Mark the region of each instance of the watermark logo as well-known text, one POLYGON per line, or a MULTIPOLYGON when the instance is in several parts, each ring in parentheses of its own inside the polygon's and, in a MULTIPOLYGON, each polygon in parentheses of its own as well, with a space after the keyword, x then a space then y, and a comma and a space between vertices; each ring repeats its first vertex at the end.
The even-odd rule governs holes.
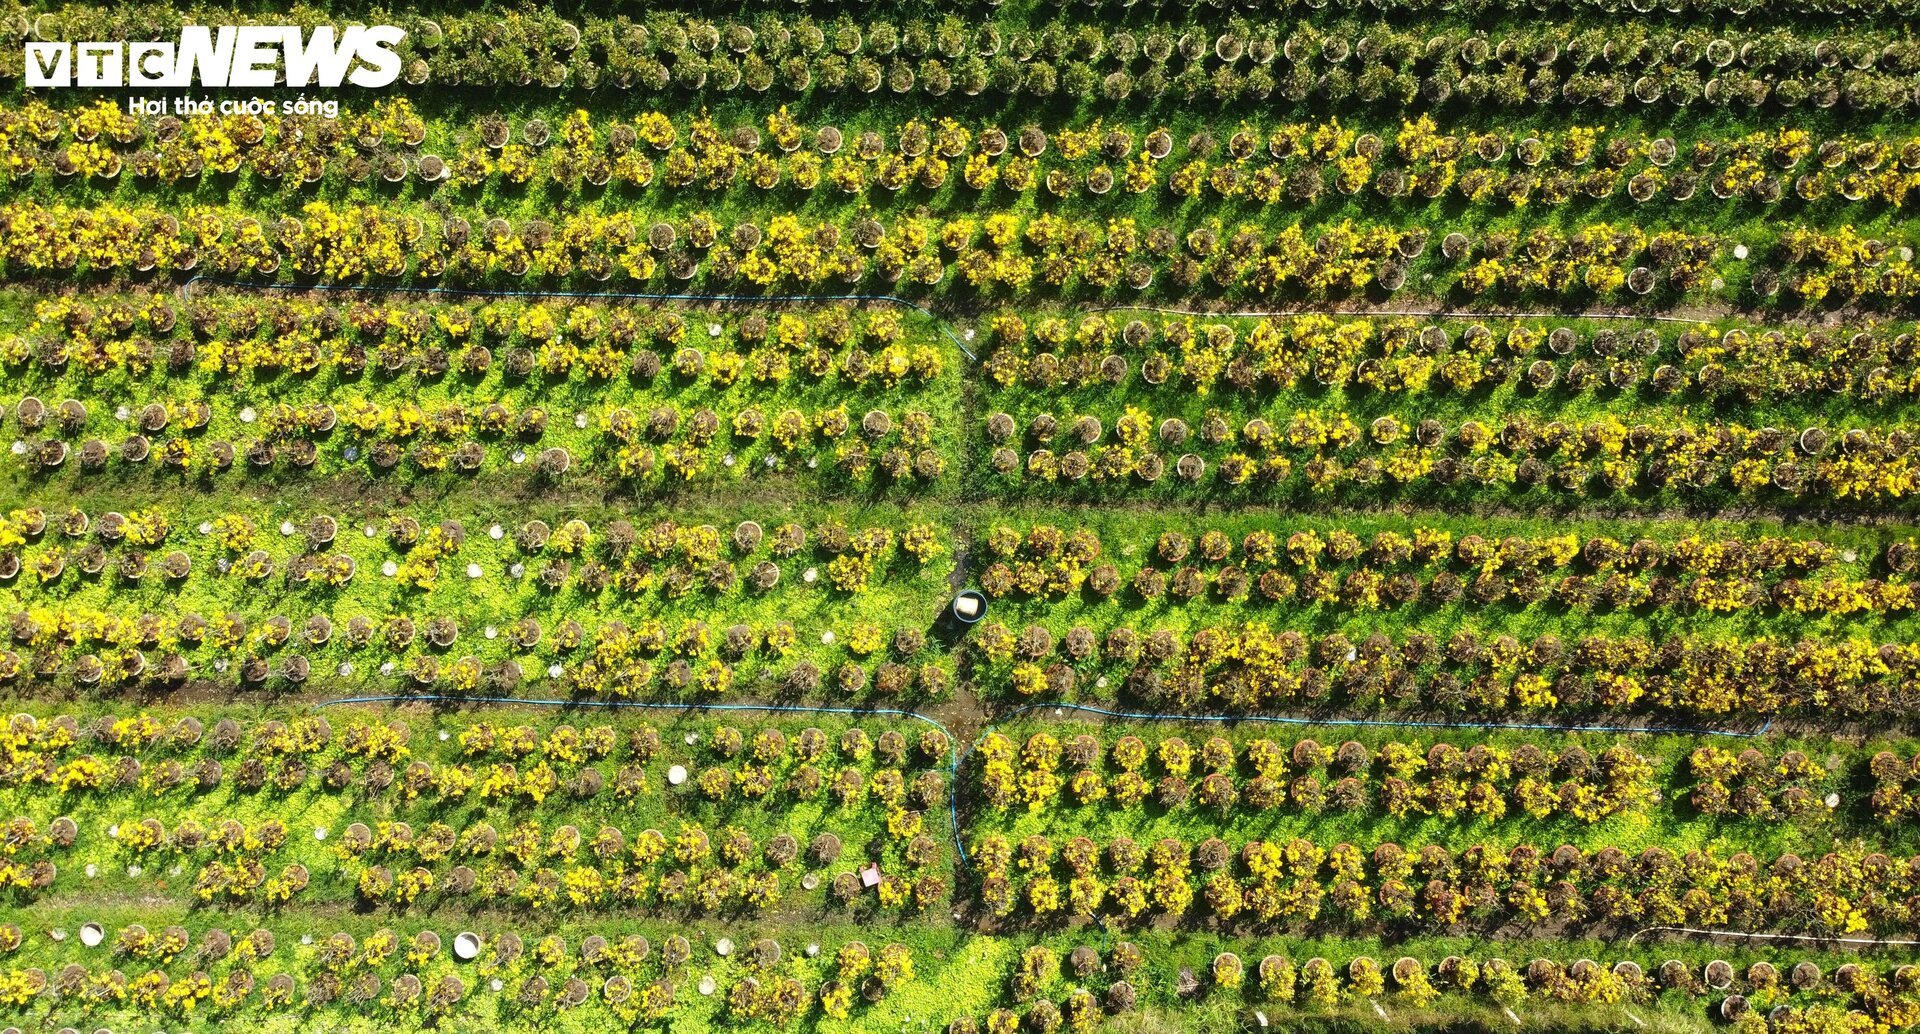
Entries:
POLYGON ((199 87, 260 89, 274 87, 282 69, 288 86, 334 88, 346 83, 367 89, 392 85, 403 67, 396 48, 406 34, 401 28, 384 26, 317 27, 309 32, 297 26, 184 26, 177 42, 30 42, 26 44, 26 86, 41 88, 199 87))

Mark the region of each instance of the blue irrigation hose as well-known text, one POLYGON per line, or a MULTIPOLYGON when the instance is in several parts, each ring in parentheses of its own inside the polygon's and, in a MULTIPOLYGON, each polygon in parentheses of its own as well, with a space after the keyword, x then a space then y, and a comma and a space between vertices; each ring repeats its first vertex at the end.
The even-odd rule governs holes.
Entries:
POLYGON ((621 709, 692 710, 723 712, 742 711, 852 715, 891 715, 909 718, 929 725, 946 735, 949 752, 949 783, 948 802, 951 834, 963 872, 969 863, 958 822, 957 803, 962 756, 957 738, 946 726, 936 720, 913 711, 888 708, 862 708, 790 705, 705 703, 666 703, 627 701, 574 700, 507 697, 479 697, 427 694, 411 695, 397 694, 361 696, 324 700, 311 705, 310 710, 339 705, 403 702, 434 702, 477 703, 621 709))
POLYGON ((929 318, 949 341, 970 360, 977 363, 979 359, 937 314, 917 302, 891 295, 833 294, 757 295, 621 292, 597 292, 554 290, 499 290, 397 285, 256 283, 196 274, 182 285, 182 297, 190 298, 193 285, 203 282, 254 290, 338 291, 385 293, 409 293, 455 295, 475 297, 507 297, 640 300, 647 301, 685 301, 763 304, 772 303, 814 303, 834 301, 850 301, 891 304, 912 309, 929 318))

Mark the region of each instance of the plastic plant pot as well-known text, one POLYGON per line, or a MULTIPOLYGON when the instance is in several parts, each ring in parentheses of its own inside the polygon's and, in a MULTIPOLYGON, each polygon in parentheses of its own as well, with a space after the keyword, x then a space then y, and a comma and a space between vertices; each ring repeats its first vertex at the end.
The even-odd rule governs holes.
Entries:
POLYGON ((958 594, 953 601, 952 610, 954 617, 964 625, 973 625, 983 619, 987 611, 987 598, 977 590, 967 589, 958 594))

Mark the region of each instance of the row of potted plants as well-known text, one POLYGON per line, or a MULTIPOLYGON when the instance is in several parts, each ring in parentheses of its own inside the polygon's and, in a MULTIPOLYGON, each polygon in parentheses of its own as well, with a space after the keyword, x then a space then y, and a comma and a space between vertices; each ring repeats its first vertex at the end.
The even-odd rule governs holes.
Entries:
MULTIPOLYGON (((216 928, 197 938, 178 925, 155 934, 138 923, 120 927, 110 941, 116 958, 147 960, 150 967, 134 976, 68 948, 51 956, 69 960, 55 972, 20 959, 2 976, 9 1012, 116 1016, 128 1022, 176 1022, 206 1015, 233 1017, 277 1013, 317 1017, 372 1014, 392 1022, 442 1022, 484 1009, 547 1023, 578 1009, 607 1014, 603 1022, 663 1022, 687 999, 718 991, 714 973, 694 973, 695 945, 680 932, 663 937, 657 952, 645 934, 587 934, 575 951, 560 934, 459 932, 448 951, 440 933, 423 928, 406 937, 387 927, 359 938, 343 930, 286 945, 265 927, 241 937, 216 928), (142 946, 162 943, 176 950, 157 955, 142 946)), ((876 949, 850 939, 809 968, 827 977, 811 992, 780 963, 786 953, 778 941, 765 937, 744 946, 725 999, 737 1016, 788 1023, 815 1009, 842 1020, 915 980, 912 951, 898 942, 876 949)), ((106 937, 100 923, 83 926, 89 955, 106 937)), ((723 937, 713 944, 732 956, 733 941, 723 937)))
POLYGON ((1679 634, 1654 639, 1591 633, 1572 645, 1550 632, 1526 642, 1510 634, 1484 635, 1463 627, 1443 641, 1429 632, 1412 632, 1397 642, 1382 632, 1357 643, 1337 633, 1315 639, 1281 626, 1241 622, 1176 631, 1165 626, 1142 633, 1122 624, 1105 632, 1099 662, 1018 650, 1042 644, 1041 637, 989 630, 975 642, 982 665, 973 676, 987 693, 1134 701, 1182 711, 1240 709, 1251 712, 1332 704, 1358 708, 1429 707, 1450 712, 1659 712, 1744 718, 1790 714, 1904 715, 1913 710, 1917 652, 1902 642, 1806 638, 1790 644, 1774 639, 1679 634))
POLYGON ((1100 314, 1084 317, 1077 327, 1060 317, 1042 318, 1032 329, 1015 313, 1001 313, 990 320, 992 346, 982 360, 983 373, 1003 392, 1045 391, 1056 397, 1122 391, 1135 395, 1344 391, 1359 396, 1408 397, 1514 388, 1527 395, 1630 397, 1652 405, 1668 398, 1700 399, 1724 406, 1775 403, 1814 392, 1880 406, 1899 406, 1912 391, 1914 336, 1897 326, 1841 332, 1772 329, 1760 332, 1703 325, 1666 340, 1654 329, 1596 331, 1584 337, 1570 327, 1477 322, 1461 327, 1403 317, 1337 319, 1324 314, 1231 323, 1168 318, 1156 329, 1142 318, 1119 323, 1100 314))
MULTIPOLYGON (((683 347, 732 347, 742 351, 764 348, 800 353, 817 344, 835 353, 854 345, 876 354, 892 345, 911 342, 907 320, 898 309, 826 302, 807 308, 741 312, 672 303, 642 306, 597 299, 528 301, 510 298, 474 303, 447 300, 297 299, 223 292, 209 288, 184 301, 171 292, 103 292, 95 296, 43 298, 36 302, 22 342, 10 344, 8 362, 46 368, 47 372, 97 376, 114 370, 141 374, 164 365, 183 373, 198 356, 98 354, 101 341, 186 338, 235 342, 267 336, 327 347, 320 363, 356 376, 347 344, 359 344, 373 369, 389 365, 378 354, 389 346, 421 351, 436 346, 450 354, 479 347, 505 352, 571 342, 587 353, 604 347, 630 357, 649 349, 670 357, 683 347), (49 338, 63 339, 66 349, 50 348, 49 338)), ((249 351, 221 352, 221 366, 237 362, 249 372, 312 372, 303 363, 249 351)), ((699 213, 668 225, 677 240, 683 232, 711 244, 718 239, 719 221, 699 213)), ((588 363, 541 373, 597 373, 588 363)), ((471 359, 450 366, 473 367, 471 359)), ((434 374, 429 364, 418 372, 434 374)))
MULTIPOLYGON (((846 16, 827 24, 775 15, 719 24, 663 10, 640 24, 596 16, 573 23, 523 14, 446 16, 402 46, 408 85, 575 88, 725 93, 892 92, 936 96, 999 93, 1156 101, 1205 94, 1224 100, 1319 94, 1335 98, 1521 103, 1557 99, 1561 75, 1568 76, 1570 101, 1680 98, 1681 102, 1764 101, 1783 70, 1798 71, 1780 102, 1832 105, 1844 90, 1858 105, 1897 106, 1910 101, 1914 48, 1868 21, 1818 32, 1669 32, 1632 24, 1611 33, 1573 21, 1531 25, 1505 36, 1490 36, 1443 18, 1432 25, 1432 38, 1373 25, 1337 24, 1319 32, 1281 20, 1236 20, 1223 29, 1167 22, 1114 32, 1078 21, 969 24, 952 14, 938 21, 858 23, 846 16), (1643 81, 1683 75, 1692 80, 1675 91, 1630 91, 1637 66, 1648 66, 1643 81)), ((130 27, 119 13, 88 26, 82 39, 116 38, 130 27)), ((153 26, 179 25, 186 14, 156 11, 153 26)), ((42 33, 81 31, 82 17, 72 25, 42 23, 42 33)))
MULTIPOLYGON (((1255 227, 1196 227, 1182 249, 1173 229, 1150 232, 1129 218, 1100 224, 1045 213, 1025 218, 1001 212, 986 219, 859 219, 848 230, 777 214, 761 226, 741 221, 704 253, 676 247, 663 255, 672 278, 745 282, 758 290, 869 277, 930 286, 941 282, 951 264, 972 288, 988 293, 1038 282, 1061 288, 1146 288, 1164 271, 1176 288, 1191 289, 1204 279, 1230 292, 1267 295, 1401 289, 1411 269, 1469 262, 1477 248, 1474 238, 1456 231, 1442 240, 1441 257, 1425 257, 1426 229, 1343 223, 1310 231, 1293 224, 1270 234, 1255 227)), ((185 220, 151 207, 74 209, 17 202, 0 209, 0 255, 14 275, 83 267, 96 272, 189 271, 205 257, 222 274, 274 275, 285 258, 301 274, 333 282, 413 275, 459 279, 496 275, 652 279, 662 270, 631 212, 608 216, 575 212, 556 225, 537 220, 517 229, 497 216, 477 225, 459 216, 426 218, 381 207, 308 203, 302 223, 278 228, 284 242, 277 248, 258 219, 233 213, 187 212, 185 220)), ((1542 227, 1528 237, 1528 248, 1545 257, 1507 257, 1489 241, 1478 246, 1482 256, 1433 286, 1433 290, 1483 294, 1612 295, 1709 290, 1708 274, 1725 267, 1718 237, 1672 230, 1651 233, 1631 225, 1591 224, 1567 233, 1542 227)), ((1814 235, 1788 268, 1792 297, 1812 302, 1861 294, 1897 300, 1912 291, 1911 261, 1892 253, 1893 245, 1844 228, 1814 235), (1825 291, 1809 292, 1807 278, 1821 278, 1825 291)))
POLYGON ((406 686, 464 692, 482 689, 512 690, 530 681, 550 680, 580 693, 628 698, 665 694, 723 697, 778 688, 798 696, 874 694, 939 698, 951 691, 952 673, 940 657, 902 664, 885 644, 909 639, 866 622, 850 630, 843 645, 831 631, 821 633, 820 648, 800 645, 791 623, 779 622, 761 631, 736 623, 718 641, 704 621, 688 618, 671 629, 656 619, 631 628, 619 620, 602 623, 590 636, 575 622, 565 622, 534 645, 514 638, 477 647, 487 656, 414 642, 411 620, 398 615, 380 625, 362 615, 347 620, 342 640, 313 642, 323 623, 309 619, 294 642, 292 621, 279 615, 267 619, 258 634, 249 634, 248 617, 235 611, 209 620, 197 614, 124 622, 108 613, 77 608, 20 612, 12 627, 22 651, 0 650, 0 680, 85 686, 145 683, 177 686, 192 680, 234 681, 251 686, 375 679, 406 686), (543 669, 530 663, 542 656, 552 659, 543 669), (394 638, 400 621, 408 622, 402 638, 394 638))
POLYGON ((1101 846, 1082 836, 1059 846, 1038 833, 1015 843, 996 833, 977 836, 972 856, 979 870, 982 900, 998 917, 1102 916, 1121 922, 1151 922, 1162 916, 1211 916, 1225 922, 1292 928, 1314 923, 1352 929, 1399 925, 1452 931, 1515 924, 1528 927, 1634 924, 1857 932, 1897 929, 1910 918, 1905 889, 1913 878, 1911 864, 1859 849, 1804 860, 1790 853, 1760 860, 1744 852, 1723 859, 1697 851, 1678 857, 1656 846, 1634 856, 1614 846, 1587 853, 1569 845, 1548 851, 1525 842, 1509 850, 1476 845, 1454 852, 1436 843, 1409 850, 1389 841, 1366 852, 1350 844, 1250 841, 1236 848, 1214 837, 1193 845, 1173 837, 1143 845, 1123 836, 1101 846))
POLYGON ((400 766, 412 761, 537 760, 569 771, 584 763, 621 759, 644 767, 658 762, 719 763, 744 759, 756 765, 780 767, 785 760, 838 767, 876 765, 913 770, 947 765, 951 746, 943 732, 926 728, 912 738, 891 727, 873 735, 860 726, 846 726, 836 737, 814 725, 794 730, 791 723, 750 726, 745 730, 724 722, 684 735, 684 748, 669 741, 655 725, 643 721, 619 728, 600 724, 578 727, 566 720, 546 726, 477 721, 440 727, 443 736, 415 738, 412 726, 399 718, 383 724, 353 719, 336 736, 332 722, 319 715, 256 719, 222 717, 210 728, 191 714, 169 721, 143 710, 127 716, 17 713, 9 720, 0 755, 8 765, 38 766, 48 758, 66 758, 92 745, 148 760, 299 759, 319 770, 337 760, 359 768, 376 761, 400 766))
MULTIPOLYGON (((183 306, 160 295, 131 295, 97 305, 69 297, 38 302, 33 320, 0 342, 12 375, 38 387, 61 383, 83 390, 114 376, 229 387, 242 380, 290 394, 307 382, 330 382, 409 398, 431 385, 458 395, 491 386, 506 397, 535 384, 549 388, 574 380, 625 383, 678 393, 696 390, 772 393, 793 385, 868 392, 914 391, 943 378, 950 356, 905 329, 899 310, 828 304, 819 311, 736 316, 682 309, 620 309, 604 303, 492 303, 483 306, 292 303, 232 296, 197 299, 183 306)), ((53 425, 70 432, 85 423, 85 412, 58 411, 36 397, 36 407, 17 414, 25 431, 53 425)), ((139 410, 139 430, 154 434, 187 415, 165 407, 139 410)))
MULTIPOLYGON (((378 522, 320 513, 274 525, 247 513, 209 513, 196 525, 177 531, 166 513, 155 510, 89 512, 76 506, 50 514, 42 507, 25 507, 0 518, 0 580, 13 580, 25 569, 42 583, 58 580, 71 561, 84 576, 102 575, 110 566, 121 580, 137 582, 153 571, 173 590, 237 579, 263 586, 278 573, 289 587, 316 586, 339 589, 351 584, 362 563, 380 563, 381 575, 414 589, 431 590, 459 556, 516 578, 530 573, 549 591, 572 586, 594 594, 611 587, 630 597, 658 593, 669 601, 695 594, 723 595, 741 586, 763 594, 780 584, 781 565, 824 564, 798 585, 859 592, 874 575, 912 577, 946 552, 937 527, 925 522, 898 529, 878 524, 856 529, 831 519, 809 528, 792 520, 768 530, 754 520, 741 521, 724 534, 712 525, 656 520, 639 529, 623 517, 605 521, 528 519, 513 529, 498 521, 475 529, 470 541, 467 524, 453 517, 430 525, 403 511, 378 522)), ((459 637, 459 619, 444 614, 426 621, 426 637, 438 648, 450 647, 459 637)), ((405 647, 419 629, 410 617, 376 631, 392 645, 405 647)), ((539 623, 508 629, 509 639, 529 648, 540 641, 539 623)), ((299 630, 308 645, 324 645, 334 630, 329 622, 299 630)), ((369 641, 377 632, 369 626, 346 629, 349 640, 369 641)), ((272 632, 274 646, 287 641, 295 630, 284 620, 272 632)), ((749 636, 737 653, 757 648, 764 637, 749 636)), ((896 644, 908 657, 921 646, 896 644)), ((21 641, 36 638, 30 621, 21 641)))
POLYGON ((1077 482, 1138 488, 1163 479, 1196 484, 1209 477, 1224 490, 1333 491, 1345 485, 1399 487, 1466 484, 1552 490, 1567 494, 1651 492, 1786 497, 1817 493, 1832 499, 1877 505, 1893 504, 1911 492, 1910 430, 1851 428, 1840 437, 1819 426, 1793 430, 1728 423, 1650 422, 1629 426, 1614 415, 1577 426, 1557 421, 1502 439, 1488 424, 1473 419, 1452 427, 1433 418, 1412 422, 1389 414, 1374 418, 1366 431, 1345 410, 1297 410, 1284 426, 1256 417, 1236 430, 1219 412, 1203 422, 1198 440, 1184 419, 1154 420, 1151 414, 1131 406, 1123 414, 1089 412, 1096 422, 1113 419, 1115 439, 1091 445, 1072 438, 1050 414, 1036 415, 1028 427, 1047 431, 1025 455, 1015 449, 1018 421, 989 422, 988 436, 1004 432, 1003 445, 990 442, 989 466, 1001 483, 1040 493, 1077 482))
POLYGON ((989 733, 976 747, 978 785, 988 805, 1003 811, 1019 803, 1036 812, 1060 805, 1138 809, 1149 801, 1165 810, 1267 813, 1288 807, 1312 814, 1328 807, 1349 813, 1377 810, 1396 819, 1412 816, 1504 818, 1511 808, 1539 821, 1562 813, 1588 823, 1645 809, 1656 799, 1651 763, 1622 745, 1606 749, 1596 759, 1578 747, 1554 757, 1536 749, 1517 753, 1481 746, 1463 750, 1450 744, 1386 743, 1378 748, 1377 765, 1370 765, 1367 749, 1351 742, 1335 749, 1306 738, 1287 746, 1264 738, 1247 743, 1244 757, 1224 738, 1208 739, 1196 752, 1205 771, 1193 771, 1196 750, 1179 736, 1162 739, 1155 750, 1157 769, 1148 769, 1146 745, 1137 737, 1123 736, 1108 752, 1097 738, 1085 733, 1064 744, 1044 731, 1017 746, 1001 733, 989 733), (1324 782, 1314 774, 1328 765, 1348 774, 1324 782))
POLYGON ((1334 120, 1259 128, 1243 122, 1224 140, 1204 130, 1179 143, 1165 126, 1136 134, 1124 123, 1009 130, 912 119, 892 130, 806 129, 782 109, 765 118, 766 136, 751 122, 725 130, 703 114, 682 131, 658 111, 603 126, 582 110, 565 119, 557 138, 545 119, 528 120, 514 133, 499 115, 480 119, 476 140, 451 156, 421 150, 428 126, 402 98, 340 121, 207 114, 143 124, 105 102, 66 114, 35 100, 22 110, 0 110, 0 154, 18 176, 115 178, 128 168, 136 178, 168 181, 247 168, 261 178, 313 185, 332 177, 421 181, 425 190, 550 180, 564 188, 661 185, 673 190, 793 187, 804 191, 891 186, 929 156, 961 168, 960 182, 977 190, 1044 191, 1060 197, 1125 192, 1310 205, 1332 189, 1348 196, 1369 188, 1387 197, 1557 203, 1610 196, 1624 188, 1634 201, 1687 200, 1705 189, 1721 201, 1741 195, 1769 203, 1787 198, 1901 202, 1920 163, 1920 140, 1840 136, 1817 141, 1805 128, 1692 140, 1607 133, 1606 127, 1574 126, 1560 130, 1442 133, 1430 114, 1403 123, 1398 132, 1362 132, 1334 120))
MULTIPOLYGON (((1118 545, 1134 566, 1237 565, 1253 569, 1284 565, 1305 572, 1362 563, 1385 569, 1403 567, 1510 573, 1569 569, 1602 575, 1617 570, 1702 576, 1789 574, 1795 576, 1863 562, 1860 551, 1794 535, 1642 537, 1629 542, 1607 535, 1483 535, 1427 525, 1379 531, 1367 539, 1338 523, 1311 523, 1293 529, 1256 528, 1238 539, 1221 527, 1171 528, 1118 545)), ((1083 567, 1100 559, 1109 547, 1096 530, 1083 526, 1070 532, 1052 523, 1033 523, 1023 528, 1005 524, 991 525, 981 540, 996 562, 1007 564, 1019 584, 1045 583, 1045 595, 1060 595, 1079 586, 1083 567), (1038 577, 1024 568, 1029 563, 1044 568, 1038 577), (1069 582, 1064 591, 1054 587, 1061 580, 1069 582)), ((1907 542, 1888 543, 1879 559, 1893 573, 1908 573, 1916 558, 1907 542)))
MULTIPOLYGON (((410 401, 348 400, 345 420, 331 403, 271 407, 265 420, 243 400, 223 400, 218 409, 203 400, 142 404, 141 418, 173 428, 152 437, 136 429, 115 440, 86 436, 76 445, 54 435, 22 441, 11 455, 25 469, 45 475, 72 468, 83 475, 143 468, 189 477, 228 473, 300 473, 362 469, 378 474, 400 469, 417 474, 521 471, 545 479, 560 479, 579 468, 605 479, 678 484, 689 481, 774 476, 824 468, 821 476, 852 482, 926 483, 942 476, 948 460, 934 444, 935 423, 925 410, 909 409, 897 421, 884 409, 867 409, 856 428, 846 405, 830 405, 810 413, 795 406, 772 413, 748 404, 722 418, 712 407, 654 406, 644 417, 624 405, 597 415, 576 412, 571 428, 552 426, 545 406, 519 407, 511 395, 469 405, 456 402, 428 411, 410 401), (591 453, 593 460, 579 464, 577 456, 591 453)), ((31 412, 45 412, 45 403, 30 395, 17 401, 31 412)), ((83 420, 69 433, 84 437, 83 420)))

